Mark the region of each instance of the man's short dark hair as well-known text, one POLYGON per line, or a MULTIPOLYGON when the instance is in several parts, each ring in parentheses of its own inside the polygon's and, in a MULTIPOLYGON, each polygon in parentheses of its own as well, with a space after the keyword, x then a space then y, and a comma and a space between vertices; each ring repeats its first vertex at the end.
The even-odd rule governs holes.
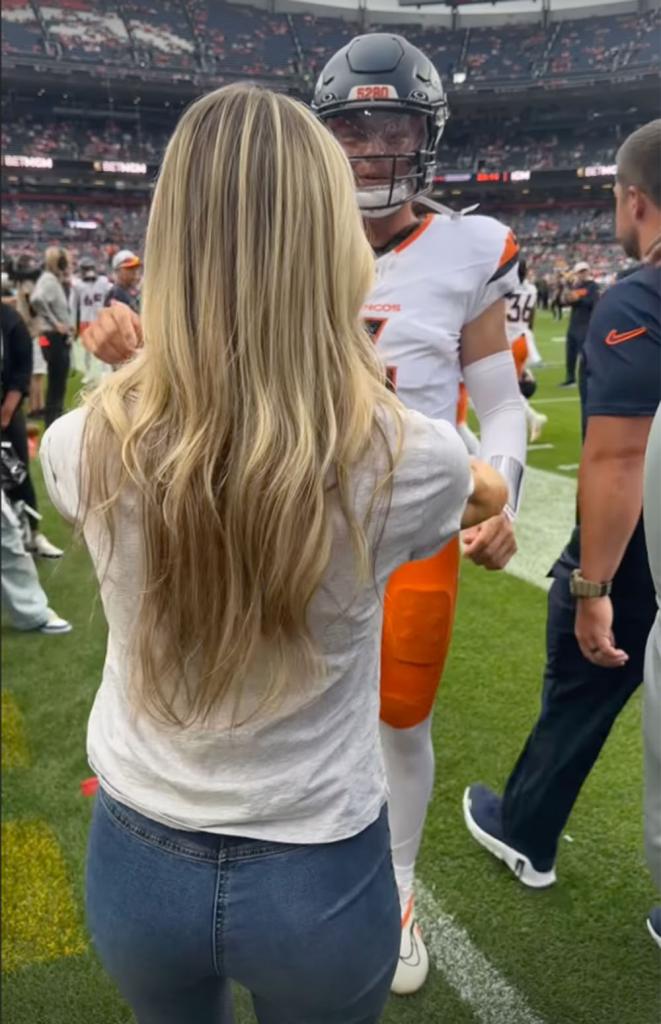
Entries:
POLYGON ((635 186, 647 195, 657 207, 661 210, 661 119, 656 119, 641 127, 629 135, 617 152, 617 181, 625 187, 635 186))

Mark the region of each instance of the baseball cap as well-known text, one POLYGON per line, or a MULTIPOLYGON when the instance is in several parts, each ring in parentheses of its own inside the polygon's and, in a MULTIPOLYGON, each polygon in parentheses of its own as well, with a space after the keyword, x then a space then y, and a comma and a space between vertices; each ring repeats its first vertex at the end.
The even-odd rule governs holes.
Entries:
POLYGON ((139 257, 130 250, 121 250, 112 258, 112 270, 115 271, 122 267, 137 267, 141 265, 141 261, 139 257))
POLYGON ((588 263, 584 261, 578 261, 572 269, 572 273, 575 274, 584 271, 589 271, 590 268, 588 263))

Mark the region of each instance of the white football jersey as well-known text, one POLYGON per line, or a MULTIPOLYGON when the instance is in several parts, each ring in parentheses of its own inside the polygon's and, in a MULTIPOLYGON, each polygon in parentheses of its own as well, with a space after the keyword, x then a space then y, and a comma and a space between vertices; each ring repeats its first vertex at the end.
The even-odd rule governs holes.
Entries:
POLYGON ((81 323, 89 323, 95 320, 103 307, 104 300, 111 284, 107 276, 101 275, 95 280, 81 280, 77 288, 78 314, 81 323))
POLYGON ((528 341, 532 340, 531 322, 537 304, 538 288, 528 280, 517 284, 507 297, 506 325, 508 340, 512 343, 523 334, 528 341))
POLYGON ((455 423, 460 375, 459 343, 462 329, 495 302, 513 290, 517 283, 518 246, 512 232, 497 220, 482 216, 448 216, 429 213, 414 232, 392 250, 378 257, 376 263, 376 284, 362 311, 366 325, 388 370, 388 376, 405 405, 430 417, 455 423))

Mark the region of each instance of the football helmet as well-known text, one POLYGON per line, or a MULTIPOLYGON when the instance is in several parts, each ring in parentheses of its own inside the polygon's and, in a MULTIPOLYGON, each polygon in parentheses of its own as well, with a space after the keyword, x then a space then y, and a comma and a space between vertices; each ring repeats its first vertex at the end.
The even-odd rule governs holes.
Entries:
POLYGON ((388 33, 376 33, 356 37, 329 60, 318 78, 311 106, 318 117, 326 123, 343 145, 356 174, 358 202, 364 217, 384 217, 411 200, 431 192, 436 162, 437 148, 448 117, 448 105, 438 71, 425 55, 402 36, 388 33), (361 142, 379 137, 379 146, 370 145, 358 152, 361 142), (366 164, 372 169, 366 179, 358 171, 366 164), (353 134, 353 146, 342 133, 347 131, 353 134))

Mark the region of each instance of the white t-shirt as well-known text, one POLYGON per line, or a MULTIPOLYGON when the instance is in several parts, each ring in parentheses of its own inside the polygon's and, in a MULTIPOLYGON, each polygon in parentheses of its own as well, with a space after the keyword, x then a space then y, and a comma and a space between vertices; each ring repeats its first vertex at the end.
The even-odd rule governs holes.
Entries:
MULTIPOLYGON (((101 583, 101 596, 109 629, 105 666, 89 722, 87 748, 90 765, 109 794, 149 817, 178 828, 225 833, 275 841, 310 843, 336 841, 358 833, 377 818, 387 794, 379 737, 379 679, 383 596, 387 579, 398 565, 433 554, 457 533, 471 484, 468 456, 453 426, 407 411, 404 451, 394 474, 392 501, 377 551, 374 584, 357 585, 352 549, 339 508, 331 509, 336 529, 329 567, 309 610, 309 626, 326 668, 325 676, 292 684, 275 716, 261 716, 231 731, 230 710, 222 705, 209 723, 184 730, 161 724, 129 703, 127 647, 134 626, 142 580, 141 533, 134 500, 124 495, 113 555, 104 575, 106 531, 94 517, 85 524, 85 539, 101 583)), ((41 460, 50 497, 60 512, 72 521, 78 513, 78 487, 81 441, 86 412, 80 409, 58 419, 45 434, 41 446, 41 460)), ((372 492, 375 466, 364 463, 353 475, 355 507, 360 517, 372 492)), ((247 701, 259 698, 267 648, 246 681, 247 701)))

